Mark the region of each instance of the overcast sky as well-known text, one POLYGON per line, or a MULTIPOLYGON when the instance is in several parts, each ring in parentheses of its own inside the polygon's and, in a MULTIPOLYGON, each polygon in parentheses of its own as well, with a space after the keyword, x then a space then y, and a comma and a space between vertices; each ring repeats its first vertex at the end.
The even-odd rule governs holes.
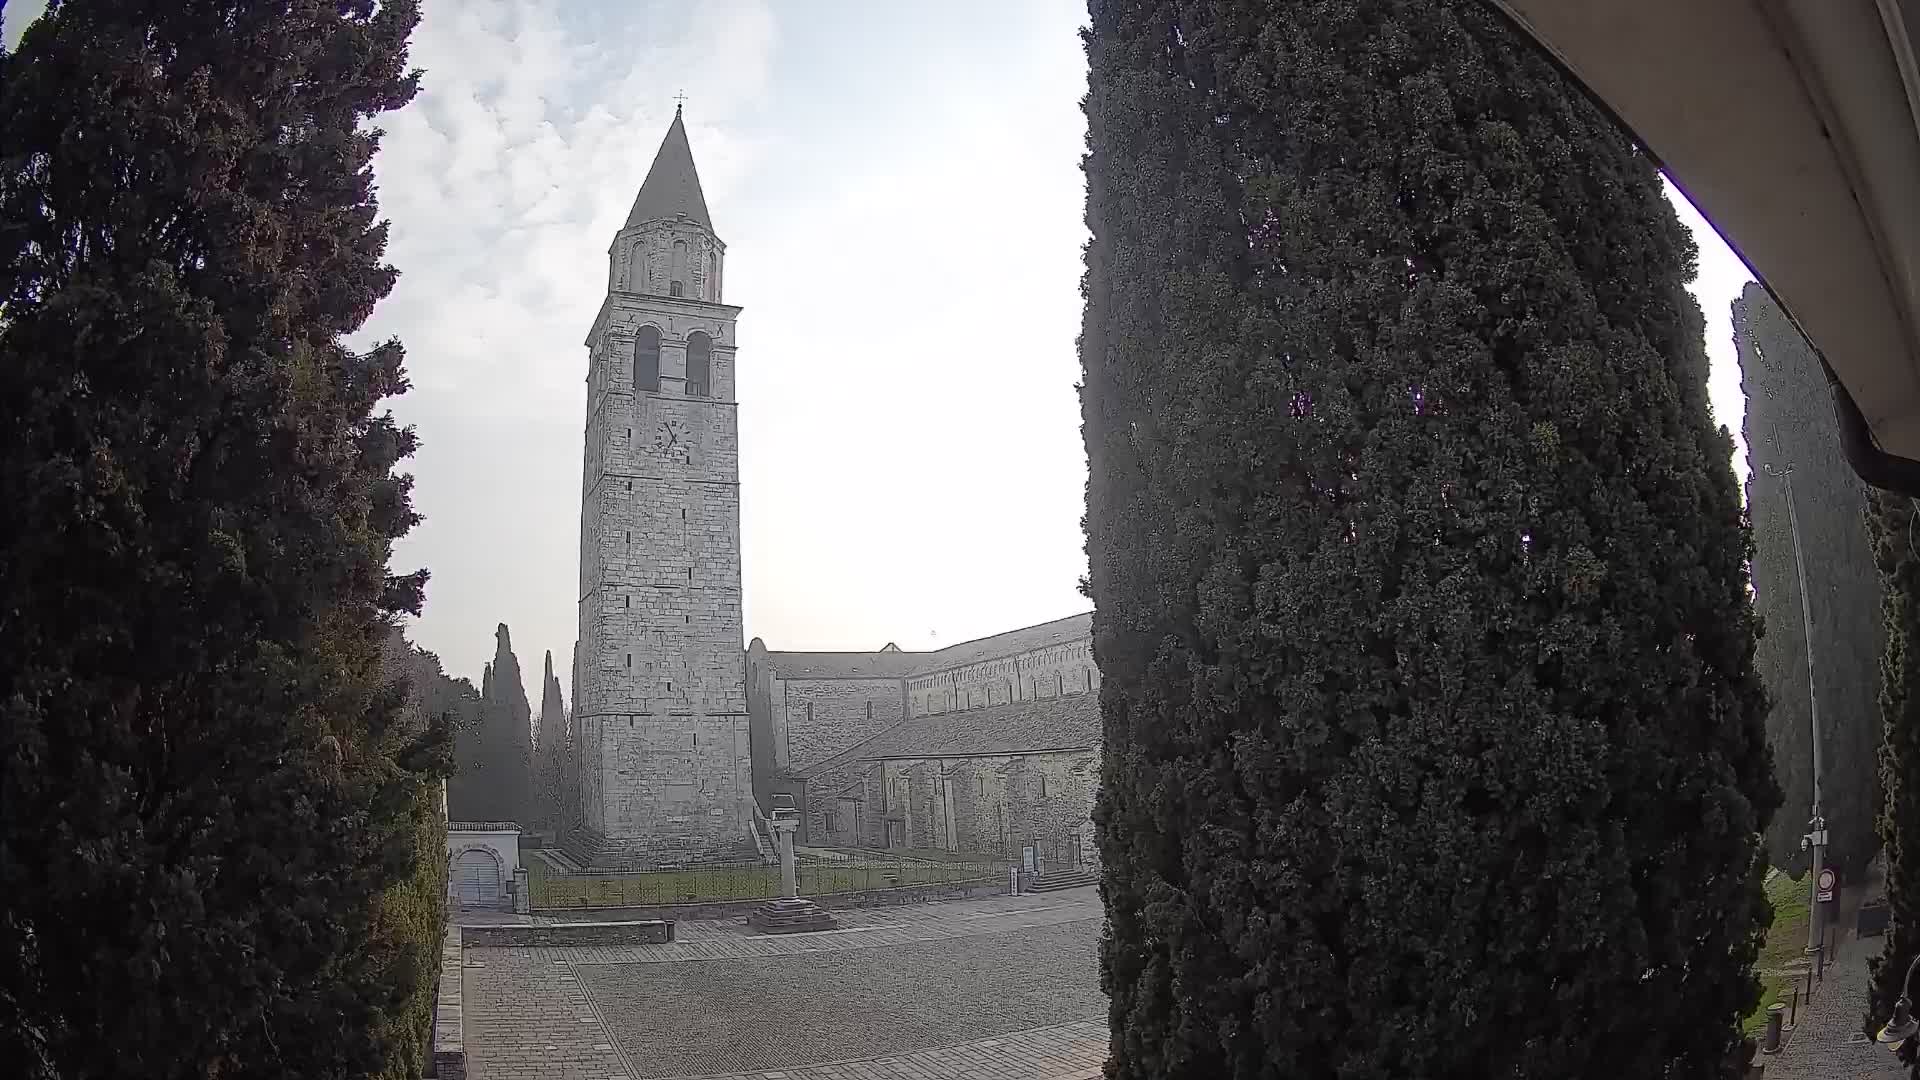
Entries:
MULTIPOLYGON (((738 326, 746 633, 777 649, 932 648, 1085 610, 1076 586, 1086 567, 1081 530, 1086 469, 1075 393, 1083 215, 1082 0, 821 0, 803 5, 757 0, 428 0, 412 58, 427 74, 417 102, 392 118, 377 171, 401 281, 368 330, 404 340, 414 387, 394 408, 421 435, 415 503, 427 520, 395 552, 397 568, 430 567, 427 609, 409 634, 475 683, 493 649, 493 625, 508 622, 534 699, 544 650, 567 685, 576 624, 579 497, 587 331, 605 292, 606 252, 684 90, 690 139, 716 229, 727 245, 726 301, 745 307, 738 326)), ((1738 436, 1740 397, 1728 308, 1749 275, 1681 200, 1703 249, 1698 294, 1707 317, 1715 409, 1738 436)), ((8 0, 8 43, 42 4, 8 0)))

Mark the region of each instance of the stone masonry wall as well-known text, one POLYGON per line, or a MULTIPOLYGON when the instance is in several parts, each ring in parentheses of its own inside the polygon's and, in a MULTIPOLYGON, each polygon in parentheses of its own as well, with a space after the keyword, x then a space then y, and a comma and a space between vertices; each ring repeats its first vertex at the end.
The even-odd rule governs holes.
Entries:
POLYGON ((1063 868, 1098 864, 1091 838, 1091 813, 1098 782, 1100 755, 1096 749, 1061 752, 865 762, 866 770, 849 798, 839 799, 832 811, 837 843, 947 850, 1015 861, 1028 844, 1038 849, 1044 868, 1063 868), (851 822, 857 815, 861 826, 855 839, 851 822))
POLYGON ((720 302, 725 245, 700 225, 690 222, 643 223, 618 234, 610 252, 608 290, 670 296, 674 270, 674 243, 686 243, 686 263, 682 277, 685 298, 720 302))
POLYGON ((800 772, 860 742, 904 719, 904 701, 899 678, 821 679, 776 678, 772 680, 772 728, 777 766, 800 772))
POLYGON ((911 717, 1016 701, 1034 700, 1094 690, 1099 687, 1099 674, 1091 656, 1090 642, 1069 642, 916 676, 906 680, 906 697, 911 717))
MULTIPOLYGON (((600 855, 680 859, 730 852, 750 834, 752 780, 743 652, 737 430, 733 392, 735 310, 687 299, 613 291, 608 297, 592 331, 583 477, 576 725, 583 747, 580 764, 587 847, 600 855), (659 392, 635 392, 633 363, 635 328, 649 323, 662 333, 659 392), (711 397, 686 395, 685 341, 696 330, 712 337, 711 397)), ((645 236, 623 234, 615 259, 633 243, 669 247, 687 231, 684 221, 645 236)))

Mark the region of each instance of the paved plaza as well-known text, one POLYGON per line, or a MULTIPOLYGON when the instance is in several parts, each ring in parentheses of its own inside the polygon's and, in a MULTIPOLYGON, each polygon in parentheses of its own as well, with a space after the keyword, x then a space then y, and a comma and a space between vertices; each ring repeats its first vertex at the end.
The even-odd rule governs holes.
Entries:
POLYGON ((677 940, 669 944, 574 947, 467 948, 462 956, 469 1076, 482 1080, 662 1080, 685 1077, 724 1077, 730 1080, 1092 1080, 1106 1052, 1105 999, 1099 989, 1095 950, 1103 912, 1093 888, 1055 893, 839 912, 840 930, 778 937, 746 934, 739 922, 681 922, 677 940))

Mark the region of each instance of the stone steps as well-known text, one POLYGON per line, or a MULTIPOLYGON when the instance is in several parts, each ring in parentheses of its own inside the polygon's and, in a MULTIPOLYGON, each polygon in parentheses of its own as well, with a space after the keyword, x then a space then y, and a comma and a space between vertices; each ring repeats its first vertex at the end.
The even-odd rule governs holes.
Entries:
POLYGON ((1099 878, 1095 872, 1082 869, 1046 871, 1034 877, 1025 887, 1025 891, 1035 893, 1056 891, 1098 884, 1099 878))
POLYGON ((812 900, 804 898, 782 898, 768 901, 748 914, 747 921, 750 928, 760 933, 779 934, 810 932, 835 929, 838 925, 835 919, 812 900))

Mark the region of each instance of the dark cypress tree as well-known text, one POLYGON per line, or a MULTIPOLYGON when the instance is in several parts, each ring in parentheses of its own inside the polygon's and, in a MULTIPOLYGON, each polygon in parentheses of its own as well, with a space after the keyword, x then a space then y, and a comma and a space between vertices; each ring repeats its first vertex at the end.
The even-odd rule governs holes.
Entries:
POLYGON ((557 830, 563 825, 563 771, 566 746, 566 711, 559 684, 554 673, 552 653, 547 651, 544 664, 542 706, 538 721, 534 781, 536 823, 544 829, 557 830))
POLYGON ((1884 733, 1879 772, 1884 802, 1878 826, 1887 857, 1886 891, 1891 922, 1881 955, 1873 959, 1873 982, 1867 1013, 1869 1030, 1885 1022, 1901 992, 1906 970, 1920 949, 1920 508, 1908 497, 1872 492, 1869 517, 1876 561, 1884 584, 1885 651, 1882 659, 1879 703, 1884 733))
POLYGON ((1749 284, 1733 305, 1733 325, 1747 404, 1744 423, 1751 470, 1747 486, 1755 546, 1753 565, 1755 604, 1766 629, 1756 658, 1773 705, 1766 724, 1785 801, 1766 837, 1772 865, 1800 872, 1808 865, 1800 843, 1808 828, 1812 764, 1804 623, 1786 496, 1791 484, 1813 617, 1817 687, 1822 724, 1823 808, 1831 836, 1828 861, 1855 875, 1880 850, 1874 827, 1881 803, 1873 781, 1882 725, 1875 697, 1885 632, 1880 581, 1867 535, 1865 487, 1844 460, 1823 372, 1810 346, 1760 284, 1749 284))
POLYGON ((0 66, 0 497, 0 858, 0 1060, 8 1077, 353 1077, 387 1072, 403 1053, 389 1022, 414 989, 381 934, 382 898, 418 865, 417 795, 442 765, 435 733, 403 722, 404 690, 383 675, 381 650, 394 613, 419 610, 425 574, 388 575, 391 542, 414 524, 407 478, 394 472, 415 445, 379 403, 405 389, 400 344, 389 341, 362 355, 343 346, 394 284, 372 187, 373 119, 414 96, 405 48, 418 14, 412 0, 270 3, 54 2, 0 66))
POLYGON ((532 824, 532 776, 533 758, 531 712, 506 624, 496 625, 496 656, 483 670, 483 684, 470 718, 465 718, 456 733, 455 776, 448 789, 449 815, 456 821, 505 821, 532 824))
POLYGON ((501 807, 500 819, 531 825, 533 819, 533 732, 531 708, 517 657, 512 648, 509 628, 503 622, 496 627, 496 655, 491 665, 492 691, 485 717, 488 728, 488 752, 501 807))
POLYGON ((1709 417, 1701 315, 1685 290, 1695 255, 1650 163, 1484 4, 1423 0, 1095 0, 1091 5, 1084 423, 1091 468, 1087 529, 1106 735, 1098 823, 1109 925, 1101 953, 1113 1024, 1108 1077, 1613 1078, 1731 1075, 1765 913, 1758 837, 1775 805, 1730 439, 1709 417))
POLYGON ((463 678, 450 680, 454 715, 454 768, 447 787, 447 811, 449 820, 463 822, 500 820, 506 807, 499 801, 497 786, 493 782, 487 738, 488 728, 486 694, 491 685, 491 668, 489 664, 483 673, 483 688, 477 691, 471 682, 463 678))

